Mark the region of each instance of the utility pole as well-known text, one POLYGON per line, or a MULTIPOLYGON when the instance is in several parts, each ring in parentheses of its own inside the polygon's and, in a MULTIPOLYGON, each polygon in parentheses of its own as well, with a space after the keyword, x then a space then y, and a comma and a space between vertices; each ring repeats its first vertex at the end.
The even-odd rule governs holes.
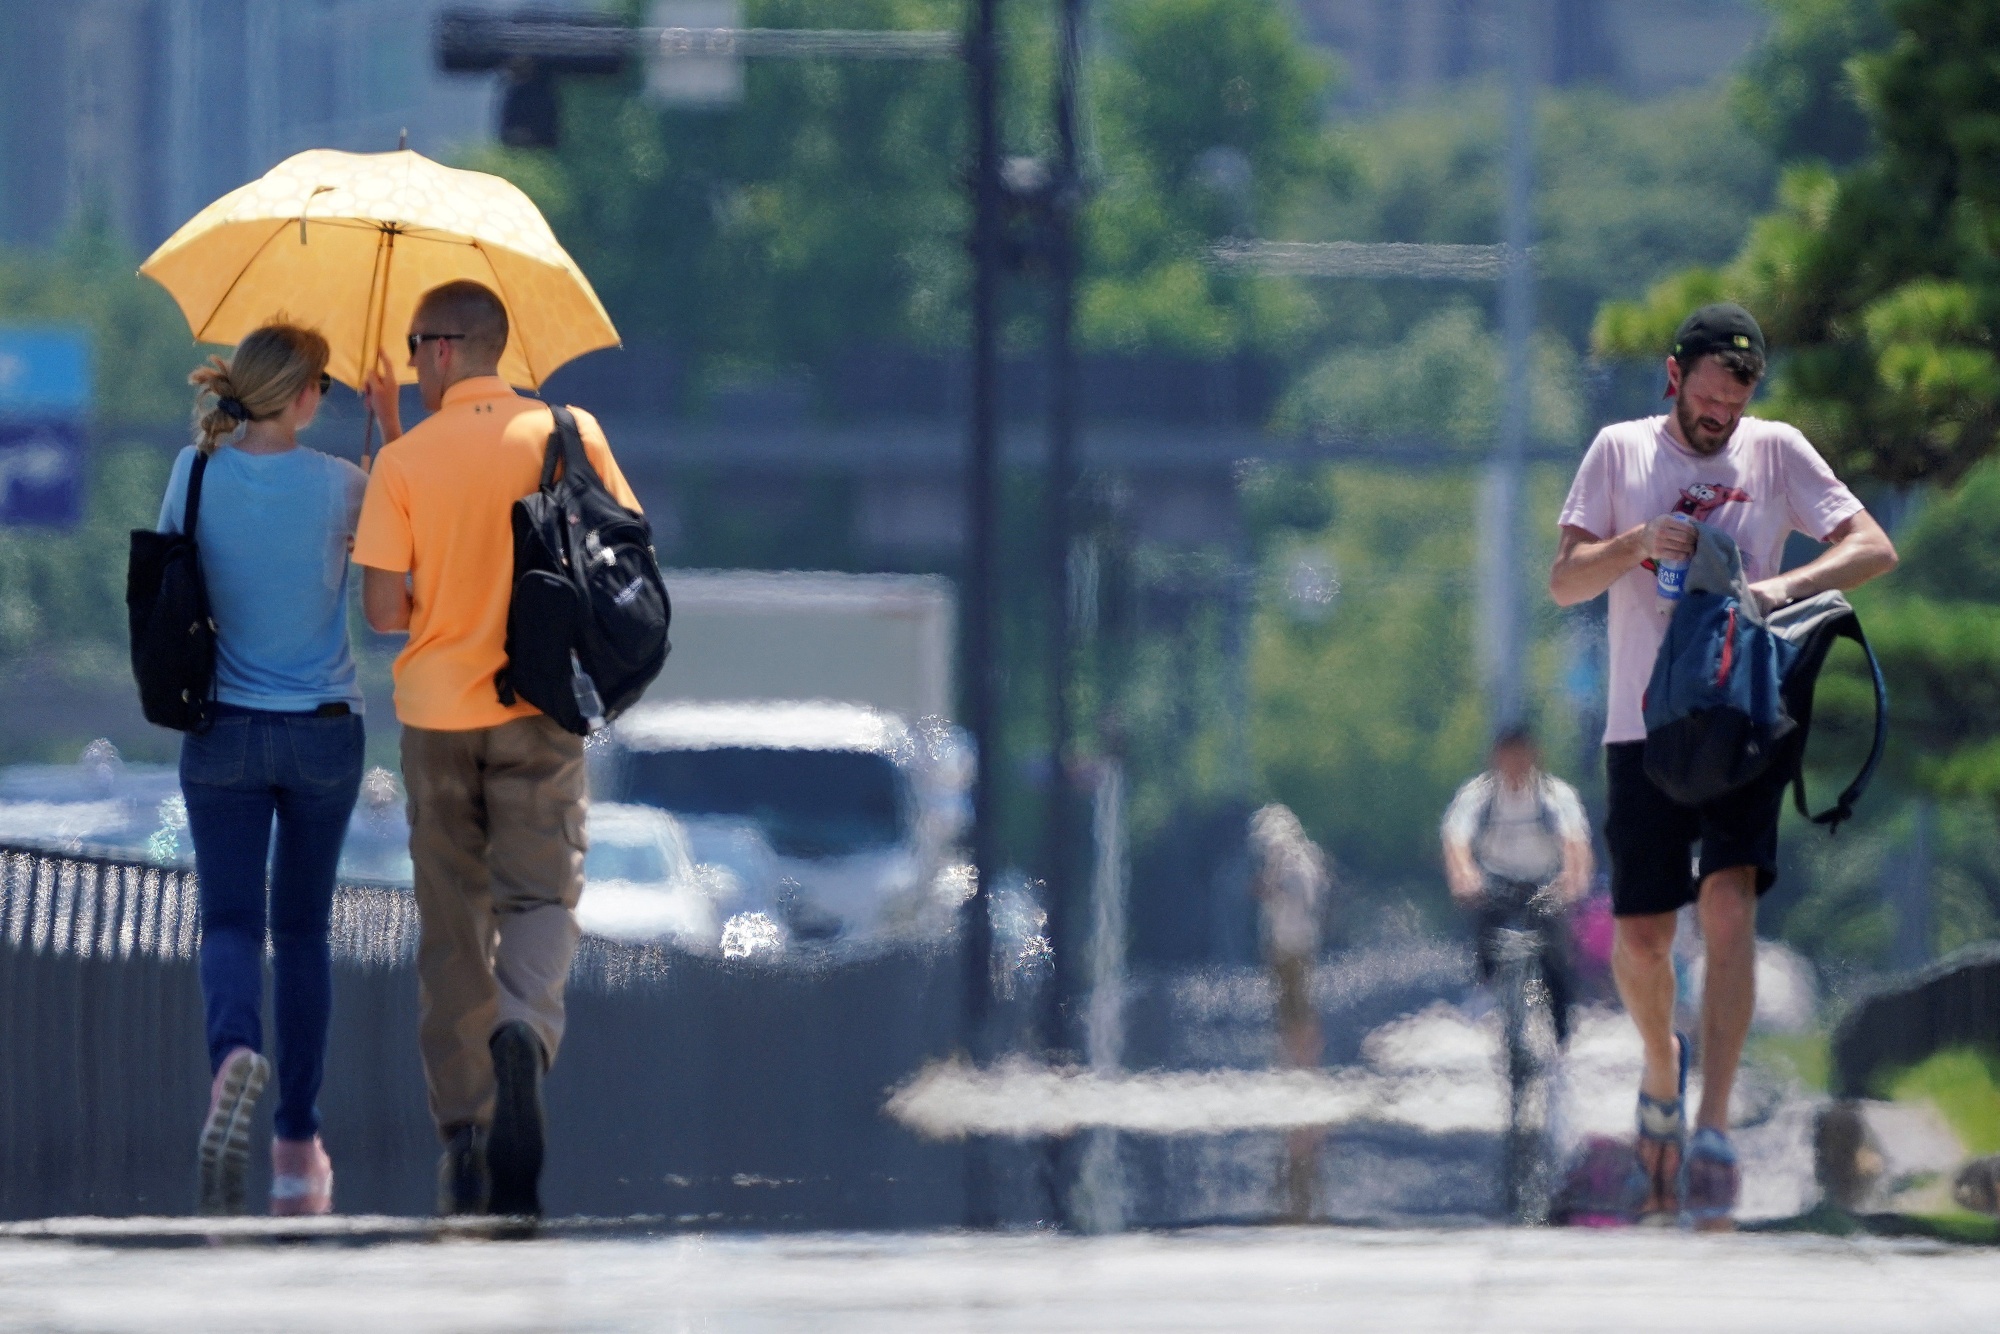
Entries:
POLYGON ((1075 650, 1075 611, 1071 572, 1077 486, 1076 433, 1078 390, 1073 335, 1077 265, 1075 221, 1082 190, 1077 124, 1082 0, 1059 0, 1055 102, 1056 160, 1048 184, 1042 220, 1050 286, 1046 351, 1050 386, 1044 581, 1048 598, 1048 689, 1050 765, 1043 862, 1055 972, 1043 994, 1042 1039, 1044 1050, 1057 1057, 1078 1050, 1080 1004, 1084 991, 1084 921, 1075 888, 1076 802, 1068 767, 1074 734, 1071 695, 1075 650))
MULTIPOLYGON (((965 1039, 969 1056, 976 1062, 988 1057, 992 1001, 990 896, 998 859, 995 809, 997 754, 994 587, 997 563, 998 301, 1003 261, 1004 197, 999 123, 997 23, 999 0, 975 0, 971 30, 964 46, 974 128, 971 337, 972 385, 965 500, 968 541, 964 675, 969 729, 976 749, 973 842, 974 888, 963 909, 965 1039)), ((987 1161, 975 1142, 967 1158, 967 1225, 988 1228, 997 1222, 987 1161)))
POLYGON ((1489 726, 1497 727, 1520 719, 1524 700, 1523 572, 1519 562, 1524 463, 1532 412, 1533 336, 1535 321, 1533 275, 1531 268, 1535 91, 1540 43, 1540 0, 1514 0, 1508 10, 1506 62, 1508 76, 1505 235, 1505 255, 1501 283, 1501 323, 1504 348, 1504 398, 1500 431, 1481 491, 1479 548, 1482 649, 1489 726))
MULTIPOLYGON (((1077 263, 1075 221, 1082 189, 1077 123, 1082 0, 1058 0, 1054 107, 1055 161, 1042 182, 1036 221, 1048 278, 1046 352, 1050 387, 1045 507, 1046 516, 1044 582, 1047 597, 1049 764, 1042 861, 1053 969, 1039 997, 1039 1045, 1051 1061, 1067 1063, 1085 1048, 1083 1018, 1097 933, 1076 877, 1076 800, 1070 766, 1073 732, 1071 689, 1075 657, 1076 617, 1071 572, 1077 487, 1076 436, 1078 389, 1073 339, 1077 263)), ((1053 1215, 1067 1225, 1078 1221, 1078 1162, 1074 1146, 1058 1141, 1047 1146, 1046 1162, 1053 1215)))

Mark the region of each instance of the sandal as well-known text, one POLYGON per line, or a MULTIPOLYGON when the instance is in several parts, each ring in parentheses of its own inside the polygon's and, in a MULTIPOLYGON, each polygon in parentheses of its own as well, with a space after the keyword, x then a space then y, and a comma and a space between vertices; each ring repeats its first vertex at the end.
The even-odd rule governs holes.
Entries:
POLYGON ((1705 1127, 1696 1131, 1687 1148, 1681 1171, 1681 1192, 1684 1214, 1689 1224, 1698 1230, 1722 1230, 1728 1227, 1737 1203, 1740 1186, 1740 1172, 1733 1147, 1725 1134, 1713 1128, 1705 1127))
POLYGON ((1637 1102, 1637 1134, 1633 1173, 1627 1184, 1628 1205, 1636 1221, 1672 1222, 1679 1214, 1686 1137, 1685 1098, 1691 1048, 1685 1034, 1675 1033, 1678 1056, 1677 1097, 1666 1101, 1640 1091, 1637 1102))

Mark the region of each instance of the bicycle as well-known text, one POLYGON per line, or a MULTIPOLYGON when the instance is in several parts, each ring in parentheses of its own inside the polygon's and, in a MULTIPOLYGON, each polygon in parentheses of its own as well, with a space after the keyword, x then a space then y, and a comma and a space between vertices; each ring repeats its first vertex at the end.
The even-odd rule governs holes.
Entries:
POLYGON ((1559 928, 1560 908, 1551 887, 1530 882, 1491 880, 1488 885, 1484 911, 1490 923, 1491 985, 1501 1019, 1509 1093, 1509 1114, 1502 1162, 1507 1215, 1518 1224, 1540 1224, 1548 1217, 1554 1170, 1549 1133, 1550 1081, 1558 1048, 1551 987, 1543 966, 1546 933, 1559 928))

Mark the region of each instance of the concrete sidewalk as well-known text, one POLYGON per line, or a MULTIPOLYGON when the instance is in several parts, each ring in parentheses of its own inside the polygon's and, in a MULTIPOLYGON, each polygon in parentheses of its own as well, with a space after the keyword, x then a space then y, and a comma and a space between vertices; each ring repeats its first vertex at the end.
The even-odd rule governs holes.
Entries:
POLYGON ((671 1236, 619 1240, 481 1241, 249 1244, 246 1225, 233 1243, 157 1248, 0 1238, 0 1331, 144 1331, 154 1334, 218 1330, 570 1331, 1015 1331, 1315 1330, 1462 1331, 1702 1331, 1707 1334, 1976 1329, 1992 1325, 2000 1278, 1992 1252, 1930 1245, 1815 1238, 1547 1231, 1382 1232, 1324 1229, 1249 1229, 1083 1239, 1050 1235, 925 1235, 671 1236))

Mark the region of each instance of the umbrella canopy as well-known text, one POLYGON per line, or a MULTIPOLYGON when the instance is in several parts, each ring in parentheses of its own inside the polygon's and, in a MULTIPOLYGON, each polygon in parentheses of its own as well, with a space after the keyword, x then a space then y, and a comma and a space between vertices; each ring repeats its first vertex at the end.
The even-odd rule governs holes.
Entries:
POLYGON ((536 206, 514 185, 490 174, 448 168, 409 150, 370 154, 311 149, 208 205, 156 250, 139 269, 174 295, 197 340, 233 345, 255 328, 282 317, 318 329, 331 343, 331 375, 357 389, 378 348, 386 347, 403 383, 415 380, 400 346, 418 297, 448 280, 472 279, 495 291, 507 307, 512 329, 499 374, 513 384, 534 389, 560 365, 588 351, 618 344, 619 337, 585 276, 558 243, 536 206))

